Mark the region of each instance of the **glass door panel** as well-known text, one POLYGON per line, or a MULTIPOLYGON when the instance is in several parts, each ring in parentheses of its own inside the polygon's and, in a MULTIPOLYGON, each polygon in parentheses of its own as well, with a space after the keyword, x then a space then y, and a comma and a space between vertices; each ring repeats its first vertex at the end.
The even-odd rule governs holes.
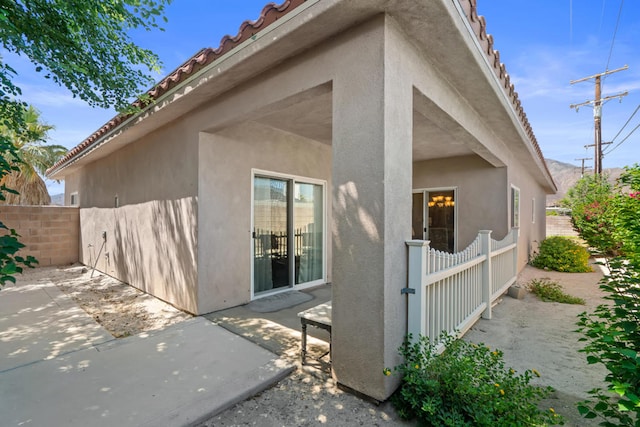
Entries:
POLYGON ((322 185, 295 182, 294 187, 294 229, 295 241, 294 245, 295 257, 295 284, 306 283, 324 279, 323 262, 324 252, 324 220, 323 189, 322 185))
POLYGON ((288 199, 289 187, 289 182, 285 180, 265 177, 254 176, 254 229, 253 233, 254 251, 253 255, 254 261, 254 293, 258 293, 291 286, 290 270, 289 241, 290 216, 288 199))
POLYGON ((426 230, 424 224, 424 192, 420 192, 418 193, 413 193, 412 214, 412 239, 417 240, 424 240, 424 234, 426 230))
POLYGON ((430 246, 435 249, 446 252, 453 253, 455 248, 454 244, 455 232, 454 234, 455 218, 455 201, 454 196, 455 194, 453 190, 447 190, 443 191, 430 191, 426 192, 427 198, 428 214, 427 239, 430 240, 430 246))

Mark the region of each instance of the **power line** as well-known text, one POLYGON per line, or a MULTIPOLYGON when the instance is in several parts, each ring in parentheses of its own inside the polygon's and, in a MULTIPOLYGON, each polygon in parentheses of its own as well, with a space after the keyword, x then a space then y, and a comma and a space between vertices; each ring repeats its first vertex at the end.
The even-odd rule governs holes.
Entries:
POLYGON ((640 124, 638 124, 626 137, 611 149, 604 154, 609 154, 617 148, 623 143, 639 128, 640 128, 640 124))
POLYGON ((640 104, 639 104, 626 122, 614 137, 611 141, 614 142, 616 139, 624 129, 629 123, 638 111, 639 109, 640 111, 640 104))
POLYGON ((594 158, 578 158, 574 160, 581 161, 581 178, 584 177, 585 169, 586 169, 585 165, 585 161, 587 160, 591 160, 594 158))
MULTIPOLYGON (((621 0, 615 27, 614 32, 611 43, 610 49, 606 66, 605 70, 608 71, 615 41, 620 21, 622 11, 624 2, 624 0, 621 0)), ((606 75, 605 78, 606 80, 606 75)))
POLYGON ((595 80, 595 99, 578 104, 571 104, 569 108, 575 108, 577 112, 580 107, 586 105, 593 105, 594 113, 594 126, 595 130, 594 135, 595 142, 594 165, 594 172, 596 175, 600 175, 602 171, 602 145, 601 132, 602 110, 602 103, 614 98, 618 98, 620 99, 628 94, 628 92, 621 93, 603 98, 601 95, 601 89, 602 77, 606 77, 607 75, 628 69, 627 64, 623 67, 615 70, 610 70, 590 76, 571 81, 570 84, 573 84, 593 79, 595 80))
POLYGON ((573 0, 569 0, 569 32, 570 44, 572 48, 573 46, 573 0))

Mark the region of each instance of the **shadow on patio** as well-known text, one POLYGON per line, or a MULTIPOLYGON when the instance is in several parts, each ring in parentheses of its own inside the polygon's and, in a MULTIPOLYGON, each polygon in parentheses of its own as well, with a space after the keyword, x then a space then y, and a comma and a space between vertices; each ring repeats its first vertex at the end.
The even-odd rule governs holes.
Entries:
MULTIPOLYGON (((255 300, 248 304, 207 314, 204 317, 230 331, 247 339, 288 360, 299 364, 301 359, 301 323, 298 313, 331 300, 331 285, 323 285, 299 291, 293 290, 269 296, 255 300)), ((317 359, 329 350, 330 334, 326 331, 309 325, 307 329, 307 354, 306 365, 326 370, 328 366, 329 356, 317 359)))

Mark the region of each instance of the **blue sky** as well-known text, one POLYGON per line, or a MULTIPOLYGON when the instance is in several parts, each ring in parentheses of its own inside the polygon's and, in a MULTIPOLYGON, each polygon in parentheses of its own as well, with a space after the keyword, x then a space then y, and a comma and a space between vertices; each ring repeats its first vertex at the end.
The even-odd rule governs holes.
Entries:
MULTIPOLYGON (((576 158, 593 157, 593 149, 585 150, 584 145, 593 143, 593 115, 591 107, 582 107, 577 114, 569 105, 594 99, 594 86, 591 81, 570 85, 569 81, 628 65, 629 69, 604 78, 603 96, 630 91, 621 101, 609 101, 603 108, 603 141, 615 141, 605 149, 603 167, 619 167, 640 162, 640 129, 616 147, 640 122, 640 112, 632 119, 624 130, 613 139, 640 103, 640 4, 638 0, 478 0, 478 12, 486 18, 488 32, 494 36, 494 47, 499 50, 539 142, 546 157, 578 165, 576 158), (622 1, 622 10, 612 50, 612 41, 622 1)), ((174 0, 165 13, 169 21, 165 26, 166 32, 135 32, 134 39, 137 43, 156 52, 164 64, 163 73, 154 77, 159 80, 203 47, 217 47, 224 34, 235 35, 243 20, 258 18, 266 0, 174 0)), ((23 88, 23 98, 41 111, 43 120, 57 128, 50 135, 51 142, 72 148, 114 116, 114 111, 93 109, 70 95, 65 89, 51 84, 33 71, 34 66, 24 59, 8 55, 3 58, 18 71, 17 83, 23 88)), ((63 183, 47 182, 51 194, 63 193, 63 183)))

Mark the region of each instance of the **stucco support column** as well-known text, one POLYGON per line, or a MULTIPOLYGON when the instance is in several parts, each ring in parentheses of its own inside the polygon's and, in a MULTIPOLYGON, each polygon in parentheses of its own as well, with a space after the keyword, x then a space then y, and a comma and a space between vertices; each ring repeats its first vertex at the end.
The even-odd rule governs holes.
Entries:
POLYGON ((411 237, 412 169, 412 86, 409 78, 403 74, 401 37, 391 22, 382 17, 367 25, 368 32, 360 36, 362 45, 349 58, 342 58, 341 69, 333 83, 333 259, 332 363, 334 375, 339 383, 378 400, 386 400, 398 386, 399 378, 385 377, 382 372, 385 367, 391 368, 399 363, 398 350, 406 332, 406 298, 400 291, 406 286, 407 268, 407 252, 405 241, 411 237))

